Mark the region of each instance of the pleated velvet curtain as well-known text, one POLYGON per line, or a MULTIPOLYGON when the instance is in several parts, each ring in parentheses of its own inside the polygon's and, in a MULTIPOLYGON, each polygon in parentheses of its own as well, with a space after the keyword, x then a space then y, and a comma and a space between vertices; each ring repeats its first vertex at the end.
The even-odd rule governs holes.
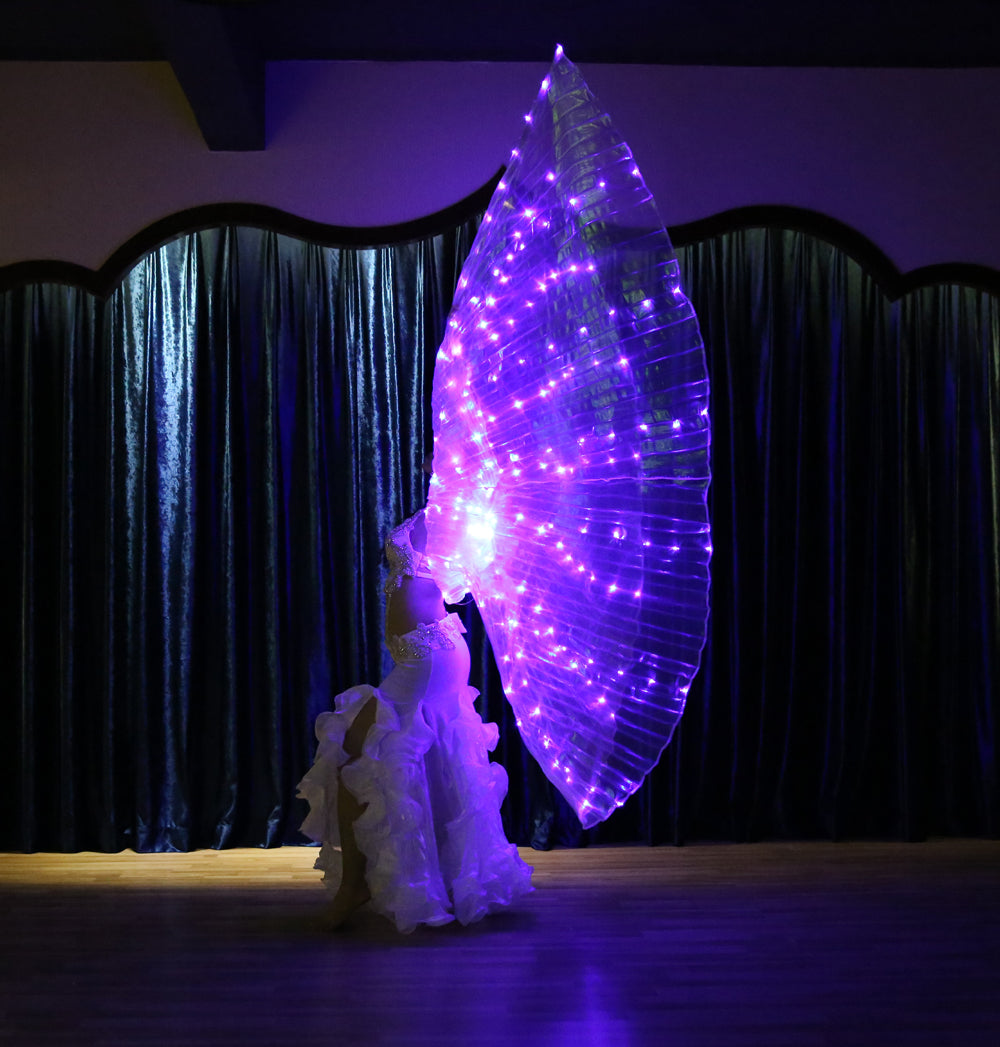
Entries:
POLYGON ((382 535, 393 523, 422 504, 421 450, 431 435, 424 391, 460 264, 476 230, 473 222, 446 235, 394 248, 339 252, 256 229, 220 229, 179 238, 141 261, 105 303, 65 286, 42 285, 7 292, 2 308, 4 608, 3 654, 16 679, 2 732, 3 847, 163 850, 241 844, 272 845, 295 839, 294 786, 313 754, 311 722, 347 680, 378 679, 382 665, 379 579, 382 535))
POLYGON ((996 835, 1000 826, 1000 783, 998 779, 1000 633, 1000 299, 966 287, 929 286, 892 302, 844 252, 800 233, 758 230, 725 236, 685 250, 686 271, 710 350, 714 405, 713 608, 709 650, 675 758, 679 765, 673 823, 679 836, 743 840, 771 836, 922 838, 930 834, 996 835))
MULTIPOLYGON (((257 228, 228 226, 182 236, 143 258, 106 300, 55 282, 15 287, 0 295, 0 599, 0 655, 11 679, 0 722, 0 847, 10 850, 161 850, 300 842, 294 785, 312 759, 312 721, 338 690, 382 675, 382 540, 388 527, 421 505, 433 360, 459 270, 476 231, 475 219, 444 234, 393 247, 339 250, 257 228)), ((806 233, 760 228, 718 235, 679 250, 705 339, 713 384, 713 611, 706 655, 679 732, 643 789, 605 825, 586 834, 519 743, 475 609, 464 607, 483 715, 501 723, 500 757, 512 780, 504 815, 509 835, 521 844, 866 836, 918 839, 930 834, 996 835, 1000 826, 1000 725, 1000 298, 965 286, 929 286, 892 301, 847 253, 806 233)))

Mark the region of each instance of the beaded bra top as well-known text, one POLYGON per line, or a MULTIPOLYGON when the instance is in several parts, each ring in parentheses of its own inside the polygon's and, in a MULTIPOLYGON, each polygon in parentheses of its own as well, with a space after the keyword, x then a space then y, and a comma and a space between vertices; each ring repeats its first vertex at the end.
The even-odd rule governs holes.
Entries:
POLYGON ((400 524, 389 533, 385 545, 385 549, 390 569, 383 591, 388 596, 400 586, 404 578, 411 577, 435 580, 426 565, 426 555, 413 548, 410 538, 411 531, 420 514, 420 511, 400 524))
MULTIPOLYGON (((456 645, 456 637, 466 632, 458 615, 452 612, 445 618, 435 622, 419 624, 415 629, 401 636, 390 635, 386 629, 386 644, 395 662, 424 657, 433 650, 454 649, 456 645)), ((410 535, 413 527, 420 514, 419 512, 391 530, 387 538, 385 547, 390 571, 383 590, 388 598, 399 588, 404 578, 409 577, 435 580, 427 567, 426 556, 411 545, 410 535)), ((388 615, 388 599, 386 609, 388 615)))

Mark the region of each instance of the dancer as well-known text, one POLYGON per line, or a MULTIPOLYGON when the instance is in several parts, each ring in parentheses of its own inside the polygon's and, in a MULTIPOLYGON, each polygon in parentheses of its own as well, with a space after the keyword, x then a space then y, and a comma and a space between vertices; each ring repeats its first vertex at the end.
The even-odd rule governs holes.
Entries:
POLYGON ((378 687, 359 685, 337 696, 334 711, 322 714, 315 723, 319 746, 314 765, 298 786, 311 808, 301 830, 323 846, 316 864, 335 894, 323 917, 327 928, 339 927, 366 902, 407 934, 420 924, 470 923, 512 903, 531 889, 531 871, 505 837, 498 810, 508 788, 505 770, 487 758, 499 738, 496 724, 484 724, 473 706, 477 691, 468 684, 470 659, 459 615, 446 612, 441 592, 424 564, 425 529, 422 510, 392 530, 385 545, 390 571, 386 585, 386 644, 395 666, 378 687))
POLYGON ((442 603, 470 592, 478 603, 505 691, 526 746, 589 828, 623 805, 655 764, 680 719, 707 634, 710 540, 707 503, 710 433, 707 368, 696 315, 683 290, 677 257, 632 153, 559 47, 462 270, 433 375, 432 414, 439 460, 424 515, 405 521, 391 536, 386 640, 397 666, 379 688, 354 688, 338 698, 336 712, 320 719, 321 753, 302 790, 315 806, 305 830, 325 843, 320 866, 340 870, 327 841, 343 843, 343 877, 329 917, 334 924, 368 898, 405 930, 420 922, 470 921, 528 890, 527 871, 503 836, 498 815, 506 775, 485 757, 497 734, 475 716, 461 625, 442 603))

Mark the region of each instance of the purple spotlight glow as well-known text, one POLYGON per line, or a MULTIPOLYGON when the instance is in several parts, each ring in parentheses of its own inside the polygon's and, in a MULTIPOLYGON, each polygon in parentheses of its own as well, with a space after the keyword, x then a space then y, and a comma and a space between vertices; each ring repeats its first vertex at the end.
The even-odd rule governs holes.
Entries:
POLYGON ((436 455, 427 514, 429 564, 450 601, 471 590, 479 605, 507 694, 526 745, 589 827, 619 808, 656 762, 680 718, 705 639, 711 546, 706 501, 709 473, 708 380, 697 319, 681 287, 676 256, 631 154, 560 47, 465 265, 449 319, 449 340, 438 354, 433 385, 436 455))

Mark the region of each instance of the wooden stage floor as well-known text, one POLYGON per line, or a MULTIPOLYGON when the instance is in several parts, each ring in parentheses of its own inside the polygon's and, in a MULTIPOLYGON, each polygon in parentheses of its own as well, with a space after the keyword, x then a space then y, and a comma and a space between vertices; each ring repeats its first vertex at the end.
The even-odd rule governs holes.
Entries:
POLYGON ((949 839, 922 843, 783 843, 521 852, 534 867, 536 891, 514 910, 468 928, 422 929, 404 938, 374 914, 361 913, 350 930, 323 934, 312 922, 324 899, 308 848, 142 855, 0 854, 0 1044, 149 1045, 358 1045, 608 1047, 923 1045, 1000 1045, 1000 842, 949 839))

